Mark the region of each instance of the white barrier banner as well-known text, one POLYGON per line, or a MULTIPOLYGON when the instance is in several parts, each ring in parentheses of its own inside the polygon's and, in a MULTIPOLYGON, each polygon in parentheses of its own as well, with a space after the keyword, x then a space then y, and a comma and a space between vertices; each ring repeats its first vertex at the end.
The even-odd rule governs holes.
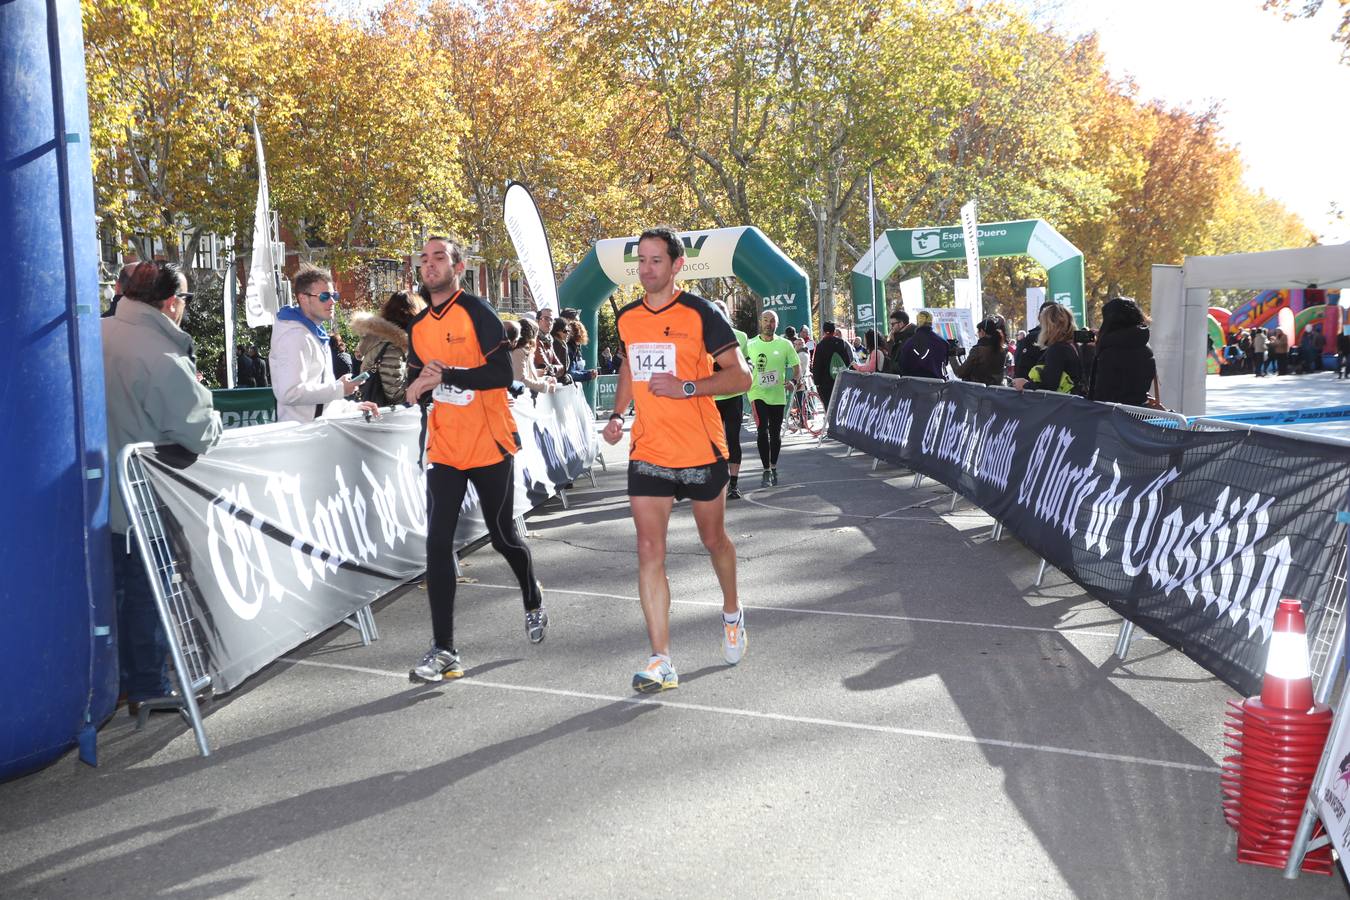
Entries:
MULTIPOLYGON (((184 587, 197 644, 203 648, 215 692, 226 692, 281 655, 425 570, 426 504, 424 474, 419 462, 420 411, 409 407, 368 422, 359 416, 236 430, 206 455, 192 457, 176 447, 159 447, 139 453, 184 587)), ((580 389, 571 387, 532 398, 527 394, 512 403, 522 448, 515 457, 515 514, 522 515, 592 466, 598 449, 593 416, 580 389)), ((456 550, 486 535, 487 529, 470 486, 454 541, 456 550)))

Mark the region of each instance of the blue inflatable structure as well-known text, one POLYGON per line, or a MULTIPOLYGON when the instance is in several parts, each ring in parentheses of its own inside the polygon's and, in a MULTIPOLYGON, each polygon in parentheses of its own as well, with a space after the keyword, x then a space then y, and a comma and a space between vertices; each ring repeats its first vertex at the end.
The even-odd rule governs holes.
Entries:
POLYGON ((0 781, 46 765, 78 743, 84 761, 94 763, 94 732, 114 709, 118 682, 107 513, 107 449, 99 326, 98 267, 80 0, 8 0, 0 3, 0 358, 7 362, 0 380, 0 472, 5 473, 0 493, 0 759, 0 781))

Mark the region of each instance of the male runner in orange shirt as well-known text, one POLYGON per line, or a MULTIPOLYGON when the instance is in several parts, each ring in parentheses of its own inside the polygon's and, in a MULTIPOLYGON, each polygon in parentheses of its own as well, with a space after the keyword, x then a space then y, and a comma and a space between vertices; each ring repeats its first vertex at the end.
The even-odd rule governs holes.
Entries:
MULTIPOLYGON (((637 536, 640 598, 652 650, 647 665, 632 678, 633 689, 647 694, 678 687, 678 676, 670 658, 669 635, 670 590, 665 567, 667 531, 674 500, 689 498, 701 540, 709 552, 723 595, 723 653, 728 664, 738 664, 746 646, 745 618, 737 597, 735 549, 724 527, 725 489, 728 479, 726 437, 713 396, 744 392, 750 385, 750 372, 728 320, 707 299, 674 289, 675 277, 684 263, 684 246, 672 229, 662 227, 643 232, 638 243, 638 277, 647 295, 621 309, 615 319, 627 360, 620 373, 614 409, 625 412, 631 400, 636 406, 631 436, 628 489, 637 536)), ((616 411, 602 434, 613 445, 622 438, 624 415, 616 411)))
POLYGON ((507 389, 514 379, 510 349, 501 320, 486 301, 459 289, 465 267, 462 247, 444 237, 428 238, 420 257, 421 276, 428 305, 409 325, 408 385, 406 396, 411 402, 431 403, 427 423, 427 590, 432 614, 433 644, 410 674, 411 681, 436 682, 464 674, 454 642, 453 617, 456 586, 453 558, 453 541, 468 483, 474 484, 493 548, 506 559, 522 588, 527 638, 534 643, 543 642, 548 621, 530 554, 515 525, 513 456, 520 447, 516 424, 507 404, 507 389))

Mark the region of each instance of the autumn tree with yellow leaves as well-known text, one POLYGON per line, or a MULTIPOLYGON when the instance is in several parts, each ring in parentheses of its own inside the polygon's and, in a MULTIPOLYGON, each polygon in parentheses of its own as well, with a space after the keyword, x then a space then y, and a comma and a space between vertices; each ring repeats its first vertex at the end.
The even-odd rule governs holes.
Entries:
MULTIPOLYGON (((1093 36, 1068 36, 1028 19, 1018 5, 950 0, 656 0, 635 6, 608 0, 390 0, 357 16, 319 0, 88 0, 84 3, 98 203, 105 234, 161 238, 173 256, 182 230, 248 234, 256 180, 249 123, 256 115, 267 145, 274 203, 302 253, 350 267, 369 255, 407 254, 426 230, 448 228, 469 242, 487 266, 493 299, 513 253, 500 218, 507 180, 526 182, 541 205, 561 272, 595 241, 662 220, 684 228, 755 224, 814 275, 822 315, 844 314, 846 274, 867 249, 866 179, 876 179, 878 227, 953 224, 959 205, 974 198, 984 219, 1047 218, 1084 252, 1091 309, 1119 291, 1147 299, 1151 264, 1179 262, 1185 254, 1231 252, 1308 243, 1308 229, 1277 202, 1249 189, 1217 110, 1173 108, 1139 97, 1132 84, 1109 76, 1093 36)), ((993 261, 986 271, 987 304, 1019 311, 1024 289, 1045 279, 1033 261, 993 261)), ((960 265, 927 262, 898 274, 922 276, 939 303, 960 265)))

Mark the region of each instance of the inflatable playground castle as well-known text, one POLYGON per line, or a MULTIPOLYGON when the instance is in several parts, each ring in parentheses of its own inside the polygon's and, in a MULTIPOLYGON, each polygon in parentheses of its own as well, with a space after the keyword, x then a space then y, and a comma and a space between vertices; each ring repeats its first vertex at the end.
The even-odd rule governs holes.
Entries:
POLYGON ((1278 328, 1289 336, 1291 347, 1298 346, 1307 329, 1320 330, 1323 342, 1321 349, 1323 356, 1335 356, 1336 338, 1344 326, 1350 326, 1342 314, 1339 290, 1293 289, 1289 290, 1267 290, 1231 312, 1217 307, 1209 307, 1208 331, 1212 346, 1207 358, 1207 371, 1211 374, 1220 373, 1223 362, 1221 352, 1229 339, 1244 330, 1263 328, 1270 332, 1278 328))

